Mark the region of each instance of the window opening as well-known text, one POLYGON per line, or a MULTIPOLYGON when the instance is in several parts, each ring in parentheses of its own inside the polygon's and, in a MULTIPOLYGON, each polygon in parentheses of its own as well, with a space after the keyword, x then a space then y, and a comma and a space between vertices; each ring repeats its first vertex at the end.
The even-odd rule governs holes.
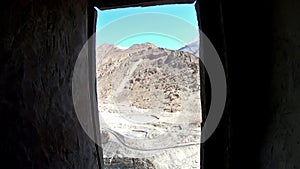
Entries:
POLYGON ((179 4, 175 5, 165 5, 145 7, 138 7, 104 10, 97 9, 96 60, 97 97, 100 122, 103 153, 105 167, 114 168, 155 168, 159 169, 172 168, 200 168, 200 135, 201 113, 199 59, 199 36, 197 16, 194 4, 179 4))

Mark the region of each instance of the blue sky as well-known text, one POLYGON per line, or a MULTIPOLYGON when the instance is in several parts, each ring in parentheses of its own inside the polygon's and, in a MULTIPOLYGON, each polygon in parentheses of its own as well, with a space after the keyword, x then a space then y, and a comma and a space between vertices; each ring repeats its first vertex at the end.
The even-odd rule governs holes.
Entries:
POLYGON ((96 27, 97 33, 97 45, 100 45, 104 43, 111 43, 121 47, 129 47, 134 44, 149 42, 157 46, 172 49, 177 49, 181 47, 185 44, 196 39, 198 35, 198 23, 194 4, 178 4, 174 5, 165 5, 146 7, 139 7, 125 8, 106 10, 101 10, 97 9, 98 14, 96 27))

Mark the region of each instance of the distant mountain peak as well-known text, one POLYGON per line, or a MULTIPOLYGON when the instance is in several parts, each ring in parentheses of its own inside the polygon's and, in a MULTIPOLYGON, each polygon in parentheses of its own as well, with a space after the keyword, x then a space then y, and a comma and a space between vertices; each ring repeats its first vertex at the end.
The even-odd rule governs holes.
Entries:
POLYGON ((188 52, 194 54, 194 55, 199 56, 199 46, 200 48, 199 43, 199 39, 197 39, 193 41, 178 49, 180 51, 188 52))

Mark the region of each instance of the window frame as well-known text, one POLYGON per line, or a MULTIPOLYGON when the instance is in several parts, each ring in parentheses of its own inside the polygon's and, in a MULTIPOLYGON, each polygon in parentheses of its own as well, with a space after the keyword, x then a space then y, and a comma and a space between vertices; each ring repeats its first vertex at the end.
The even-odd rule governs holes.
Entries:
MULTIPOLYGON (((126 0, 122 1, 118 0, 104 0, 102 1, 96 0, 89 1, 88 18, 88 33, 89 37, 95 33, 96 29, 96 23, 97 17, 95 7, 99 8, 101 10, 132 7, 141 7, 172 4, 191 4, 195 3, 195 7, 198 20, 198 28, 210 38, 220 56, 222 62, 225 63, 225 72, 227 78, 226 59, 226 50, 224 30, 221 0, 197 0, 199 1, 191 0, 126 0)), ((225 108, 225 112, 220 125, 227 125, 227 127, 218 127, 212 137, 206 142, 201 144, 200 149, 201 154, 200 159, 200 169, 211 168, 216 165, 222 168, 229 168, 229 152, 230 146, 229 142, 230 136, 230 130, 229 115, 226 114, 227 108, 225 108), (223 143, 221 147, 219 143, 223 143), (211 162, 214 161, 214 164, 211 162)), ((209 78, 204 66, 200 60, 200 78, 201 90, 200 90, 202 117, 202 127, 208 114, 209 103, 211 91, 209 78)), ((103 167, 103 157, 101 147, 98 151, 99 164, 103 167)), ((94 63, 90 62, 91 66, 95 67, 94 63)), ((94 86, 94 91, 96 91, 96 83, 94 86)), ((95 52, 95 46, 93 48, 95 52)), ((95 59, 95 54, 93 55, 95 59)))

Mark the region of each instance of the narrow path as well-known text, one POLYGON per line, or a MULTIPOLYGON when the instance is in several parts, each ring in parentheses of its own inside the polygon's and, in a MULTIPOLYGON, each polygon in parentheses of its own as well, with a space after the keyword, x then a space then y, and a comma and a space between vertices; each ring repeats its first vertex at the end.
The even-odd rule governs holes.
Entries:
MULTIPOLYGON (((114 135, 119 142, 124 146, 128 148, 133 150, 144 151, 153 151, 164 150, 176 148, 191 146, 198 145, 201 143, 199 142, 195 142, 183 144, 180 144, 173 146, 161 148, 152 148, 146 149, 138 148, 128 145, 124 142, 127 142, 124 140, 132 140, 134 139, 127 138, 117 132, 107 128, 108 129, 103 129, 106 131, 114 135)), ((129 142, 133 142, 135 141, 131 141, 129 142)))

